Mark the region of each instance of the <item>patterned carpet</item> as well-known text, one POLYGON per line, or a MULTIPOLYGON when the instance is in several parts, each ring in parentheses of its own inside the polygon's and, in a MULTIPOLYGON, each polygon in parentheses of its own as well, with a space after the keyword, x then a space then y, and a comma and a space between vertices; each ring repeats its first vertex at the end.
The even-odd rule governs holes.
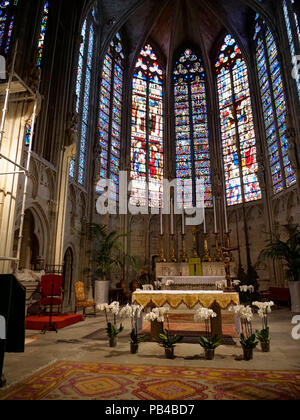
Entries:
POLYGON ((86 363, 60 361, 44 369, 28 379, 0 394, 0 400, 105 400, 109 401, 128 400, 184 401, 193 400, 298 400, 300 396, 300 372, 284 371, 256 371, 174 367, 164 367, 86 363))

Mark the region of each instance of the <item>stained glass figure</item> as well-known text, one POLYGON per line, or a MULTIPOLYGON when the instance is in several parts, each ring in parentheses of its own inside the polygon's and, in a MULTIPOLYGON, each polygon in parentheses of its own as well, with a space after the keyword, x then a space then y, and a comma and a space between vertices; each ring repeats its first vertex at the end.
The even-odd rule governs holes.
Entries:
POLYGON ((133 185, 133 189, 131 197, 131 204, 139 206, 148 206, 154 208, 159 208, 162 204, 163 182, 164 171, 163 108, 163 72, 160 66, 156 55, 151 45, 147 44, 142 50, 137 61, 133 81, 132 110, 131 164, 131 176, 133 185))
POLYGON ((216 68, 220 116, 226 193, 228 206, 236 205, 262 199, 262 194, 257 174, 258 170, 256 142, 254 127, 252 105, 248 77, 248 70, 240 49, 237 43, 231 35, 227 35, 224 40, 215 68, 216 68))
POLYGON ((18 0, 8 0, 0 2, 0 55, 6 55, 9 51, 14 24, 16 8, 18 5, 18 0))
POLYGON ((256 61, 259 79, 263 109, 269 158, 273 188, 275 194, 280 192, 296 183, 296 179, 288 155, 288 145, 286 137, 287 121, 287 112, 285 96, 277 47, 271 31, 262 20, 258 18, 256 23, 259 23, 260 30, 257 34, 256 43, 256 61))
MULTIPOLYGON (((117 196, 112 198, 118 199, 119 182, 120 160, 121 130, 122 106, 123 91, 124 53, 120 35, 118 32, 111 42, 110 46, 104 60, 103 66, 100 96, 99 117, 99 139, 101 150, 101 158, 100 181, 107 179, 112 179, 116 185, 117 196)), ((103 193, 103 189, 99 183, 96 189, 99 194, 103 193)))
POLYGON ((178 188, 178 203, 179 207, 191 208, 195 206, 197 201, 196 186, 196 180, 203 179, 205 188, 205 197, 204 198, 206 207, 212 207, 213 202, 212 195, 210 152, 207 110, 206 85, 206 78, 202 60, 192 49, 186 48, 180 54, 175 64, 173 73, 174 87, 175 111, 176 151, 176 165, 177 179, 181 181, 181 187, 178 188))

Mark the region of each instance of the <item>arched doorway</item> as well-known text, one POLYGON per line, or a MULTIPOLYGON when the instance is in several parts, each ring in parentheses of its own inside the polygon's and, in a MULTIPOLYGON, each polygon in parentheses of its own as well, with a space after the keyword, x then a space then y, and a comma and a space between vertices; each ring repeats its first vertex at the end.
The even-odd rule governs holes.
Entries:
MULTIPOLYGON (((35 233, 35 222, 33 214, 30 210, 26 210, 24 220, 23 231, 23 235, 21 247, 20 259, 20 263, 19 268, 22 269, 35 270, 38 261, 39 253, 40 246, 39 241, 35 233)), ((15 234, 14 249, 16 253, 17 250, 19 233, 19 229, 15 234)))
POLYGON ((74 261, 73 252, 71 248, 68 248, 65 254, 64 259, 64 269, 63 273, 64 283, 64 287, 63 287, 65 295, 65 301, 66 305, 70 305, 72 304, 73 284, 73 267, 74 261))

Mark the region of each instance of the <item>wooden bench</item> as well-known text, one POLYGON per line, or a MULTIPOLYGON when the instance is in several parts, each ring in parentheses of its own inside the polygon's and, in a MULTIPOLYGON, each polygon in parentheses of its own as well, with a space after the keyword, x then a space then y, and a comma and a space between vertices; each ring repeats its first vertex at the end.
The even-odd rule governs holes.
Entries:
POLYGON ((286 305, 291 306, 291 300, 290 291, 288 288, 284 288, 270 287, 267 291, 261 292, 260 296, 262 300, 270 300, 277 304, 282 304, 286 305))

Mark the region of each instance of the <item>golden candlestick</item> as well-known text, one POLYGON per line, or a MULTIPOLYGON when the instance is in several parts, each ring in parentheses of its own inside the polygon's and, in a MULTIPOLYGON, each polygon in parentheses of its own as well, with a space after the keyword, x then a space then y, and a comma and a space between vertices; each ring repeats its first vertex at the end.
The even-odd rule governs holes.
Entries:
POLYGON ((162 263, 166 263, 167 261, 166 257, 165 259, 164 243, 164 235, 160 235, 160 258, 159 262, 162 263))
POLYGON ((205 235, 204 245, 204 249, 203 262, 211 262, 212 260, 210 256, 210 255, 208 247, 207 235, 205 235))
POLYGON ((181 262, 186 263, 190 262, 189 261, 186 251, 185 238, 185 234, 182 234, 182 249, 181 262))
POLYGON ((192 229, 193 239, 193 254, 194 258, 199 258, 199 257, 197 249, 197 230, 195 227, 192 229))
POLYGON ((171 235, 171 251, 170 262, 175 263, 177 263, 177 259, 175 255, 175 235, 171 235))

